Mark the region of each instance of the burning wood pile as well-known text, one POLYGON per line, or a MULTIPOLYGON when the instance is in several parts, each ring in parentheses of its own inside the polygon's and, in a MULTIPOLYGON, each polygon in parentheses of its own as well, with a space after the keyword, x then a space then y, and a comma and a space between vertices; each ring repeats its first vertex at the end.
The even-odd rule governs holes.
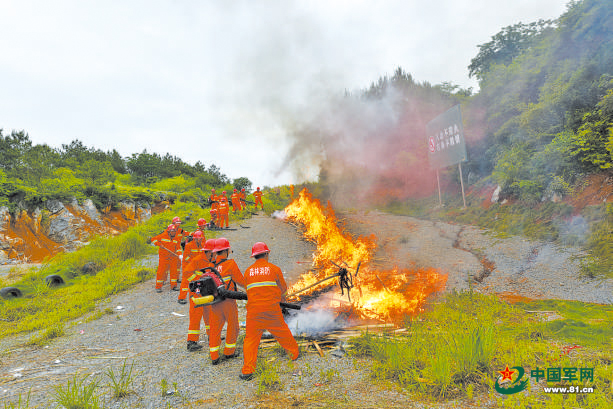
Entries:
POLYGON ((304 238, 317 244, 310 271, 302 275, 298 281, 288 289, 287 301, 302 304, 302 310, 296 313, 292 312, 287 321, 295 335, 305 337, 307 342, 319 337, 321 341, 324 335, 349 327, 358 328, 366 322, 391 324, 392 327, 401 325, 406 318, 420 313, 430 295, 444 289, 447 277, 434 269, 394 269, 381 272, 371 267, 372 255, 376 247, 375 236, 354 239, 348 234, 342 232, 336 224, 336 218, 332 207, 325 208, 304 188, 297 198, 285 208, 286 220, 304 227, 304 238), (330 291, 338 284, 341 291, 330 291))

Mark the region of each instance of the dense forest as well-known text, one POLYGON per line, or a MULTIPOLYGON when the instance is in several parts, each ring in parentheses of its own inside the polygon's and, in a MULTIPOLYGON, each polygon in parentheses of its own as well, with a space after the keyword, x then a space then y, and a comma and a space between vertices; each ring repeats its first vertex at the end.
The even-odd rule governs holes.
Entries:
POLYGON ((0 206, 8 206, 12 213, 18 208, 31 209, 51 199, 67 201, 74 197, 80 201, 89 197, 100 210, 114 205, 123 200, 149 203, 163 199, 178 199, 199 203, 210 195, 210 189, 214 187, 226 188, 232 182, 234 187, 251 189, 251 183, 245 176, 231 181, 214 163, 207 168, 201 162, 191 165, 170 154, 162 155, 145 151, 123 158, 116 150, 106 152, 85 146, 81 141, 75 140, 57 150, 46 145, 33 145, 27 133, 14 131, 5 136, 0 128, 0 206))

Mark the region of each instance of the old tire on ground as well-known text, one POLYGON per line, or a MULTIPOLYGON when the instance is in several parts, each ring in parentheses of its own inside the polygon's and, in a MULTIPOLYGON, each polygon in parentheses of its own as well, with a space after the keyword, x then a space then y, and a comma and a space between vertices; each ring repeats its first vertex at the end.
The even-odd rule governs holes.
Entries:
POLYGON ((4 298, 17 298, 22 296, 21 292, 18 288, 14 287, 6 287, 1 289, 0 290, 0 296, 4 298))
POLYGON ((45 282, 49 287, 53 287, 58 286, 62 284, 64 284, 64 280, 61 276, 53 274, 54 275, 49 275, 44 278, 45 282))

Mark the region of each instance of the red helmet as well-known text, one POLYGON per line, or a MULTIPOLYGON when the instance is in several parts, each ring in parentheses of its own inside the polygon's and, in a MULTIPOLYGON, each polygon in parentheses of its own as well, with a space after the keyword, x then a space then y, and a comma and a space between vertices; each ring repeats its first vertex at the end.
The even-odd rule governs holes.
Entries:
POLYGON ((167 227, 167 231, 176 231, 177 229, 176 225, 172 224, 171 224, 167 227))
POLYGON ((197 225, 200 226, 206 225, 207 222, 206 221, 204 218, 200 218, 197 222, 197 225))
POLYGON ((260 187, 257 187, 258 192, 260 189, 260 187))
POLYGON ((233 192, 237 192, 237 189, 234 189, 233 192))
POLYGON ((214 252, 219 252, 225 250, 230 249, 230 245, 229 241, 225 238, 219 238, 215 240, 215 245, 214 252))
POLYGON ((202 238, 203 236, 203 235, 202 231, 198 230, 196 230, 192 235, 193 238, 195 239, 202 238))
POLYGON ((222 194, 225 195, 226 193, 225 189, 223 192, 222 190, 222 194))
POLYGON ((215 192, 215 189, 213 188, 212 187, 211 192, 215 192))
POLYGON ((217 210, 215 209, 211 209, 210 212, 212 214, 216 214, 217 212, 217 210))
POLYGON ((204 247, 204 251, 214 251, 216 239, 208 239, 205 243, 204 247))
POLYGON ((270 252, 270 251, 267 245, 263 242, 258 242, 253 245, 251 257, 253 257, 257 255, 270 252))
POLYGON ((180 217, 176 216, 172 219, 172 223, 181 223, 180 217))
POLYGON ((243 188, 242 187, 241 192, 244 192, 245 190, 245 188, 243 188))

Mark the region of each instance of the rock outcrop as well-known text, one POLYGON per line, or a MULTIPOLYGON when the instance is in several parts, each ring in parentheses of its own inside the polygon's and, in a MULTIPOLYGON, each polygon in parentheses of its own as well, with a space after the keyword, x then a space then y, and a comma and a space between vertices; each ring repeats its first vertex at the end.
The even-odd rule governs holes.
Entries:
POLYGON ((45 202, 43 209, 37 208, 31 211, 21 209, 14 217, 9 211, 7 206, 0 207, 0 264, 28 261, 41 261, 46 257, 62 251, 73 251, 87 244, 94 236, 104 234, 119 234, 137 223, 148 220, 152 214, 152 207, 148 204, 143 205, 132 202, 120 202, 115 209, 108 208, 101 212, 96 208, 93 202, 88 198, 80 204, 74 197, 68 204, 57 200, 49 200, 45 202))

